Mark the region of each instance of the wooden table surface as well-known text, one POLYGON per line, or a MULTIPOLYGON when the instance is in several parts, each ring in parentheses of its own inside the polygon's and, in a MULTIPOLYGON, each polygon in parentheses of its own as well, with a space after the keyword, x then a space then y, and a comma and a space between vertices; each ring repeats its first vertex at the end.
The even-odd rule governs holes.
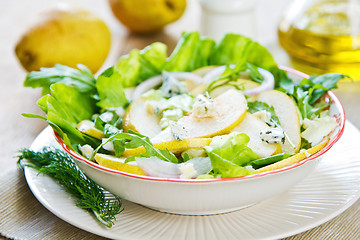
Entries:
MULTIPOLYGON (((14 46, 30 19, 40 12, 53 6, 59 1, 53 0, 13 0, 0 2, 0 85, 0 103, 1 107, 0 116, 0 150, 1 156, 0 160, 1 168, 0 177, 16 170, 16 160, 15 156, 18 149, 29 147, 33 140, 46 126, 45 122, 35 119, 29 119, 21 116, 21 113, 41 113, 36 104, 37 100, 40 96, 40 90, 22 87, 26 73, 21 67, 14 54, 14 46)), ((188 7, 183 17, 178 21, 168 26, 164 32, 145 37, 130 34, 112 15, 107 1, 93 0, 82 1, 78 0, 68 0, 62 2, 68 2, 92 11, 105 20, 112 32, 112 49, 100 72, 115 63, 120 56, 127 53, 134 48, 142 48, 154 41, 160 41, 168 44, 170 51, 174 47, 182 31, 191 31, 199 29, 200 13, 200 8, 197 0, 188 0, 188 7)), ((279 64, 289 65, 287 57, 283 50, 279 47, 277 42, 276 27, 288 3, 288 0, 259 0, 257 8, 257 28, 258 32, 257 40, 269 48, 274 55, 279 64)), ((360 129, 360 81, 358 82, 343 82, 335 92, 342 102, 345 108, 348 120, 360 129)), ((12 238, 27 239, 38 239, 26 233, 10 235, 3 228, 4 224, 0 210, 0 233, 12 238)), ((79 233, 88 238, 93 235, 68 225, 70 231, 74 231, 74 236, 79 233)), ((331 226, 332 220, 329 227, 320 226, 311 231, 327 231, 331 226)), ((359 212, 359 200, 351 210, 359 212)), ((304 235, 300 234, 290 239, 305 239, 304 235)), ((330 234, 335 239, 343 239, 330 234)), ((48 239, 57 239, 57 237, 52 238, 50 234, 48 239)), ((3 189, 0 189, 0 194, 4 194, 3 189)), ((26 181, 20 176, 20 181, 26 181)), ((34 200, 33 195, 28 197, 34 200)), ((360 214, 356 217, 360 219, 360 214)), ((62 221, 58 220, 62 225, 62 221)))

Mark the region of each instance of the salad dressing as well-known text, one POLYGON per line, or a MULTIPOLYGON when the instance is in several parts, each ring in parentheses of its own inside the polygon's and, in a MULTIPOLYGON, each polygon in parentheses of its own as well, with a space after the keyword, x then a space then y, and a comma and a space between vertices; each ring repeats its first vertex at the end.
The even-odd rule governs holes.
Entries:
POLYGON ((315 1, 305 0, 296 0, 290 8, 287 14, 279 25, 278 34, 280 44, 288 53, 291 56, 292 64, 299 70, 309 74, 322 74, 330 72, 339 72, 348 75, 357 80, 360 80, 360 2, 357 0, 319 0, 315 1))

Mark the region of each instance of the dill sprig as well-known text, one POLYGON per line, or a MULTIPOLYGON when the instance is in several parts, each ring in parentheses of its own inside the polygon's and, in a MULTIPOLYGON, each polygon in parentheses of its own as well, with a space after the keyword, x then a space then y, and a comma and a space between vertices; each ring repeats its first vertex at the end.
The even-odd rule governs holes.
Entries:
POLYGON ((56 180, 63 188, 67 192, 77 198, 75 204, 79 207, 87 210, 93 213, 98 220, 107 227, 111 227, 116 219, 115 216, 123 210, 121 199, 114 195, 105 193, 104 189, 102 188, 89 178, 78 168, 73 160, 64 152, 60 150, 48 147, 45 147, 42 151, 38 152, 27 149, 20 150, 20 155, 18 155, 18 166, 22 168, 29 167, 36 169, 40 173, 48 175, 56 180))

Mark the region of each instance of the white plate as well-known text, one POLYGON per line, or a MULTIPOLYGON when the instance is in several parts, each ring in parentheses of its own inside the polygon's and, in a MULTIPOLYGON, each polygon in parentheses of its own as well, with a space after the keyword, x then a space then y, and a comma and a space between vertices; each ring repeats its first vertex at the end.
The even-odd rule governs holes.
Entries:
MULTIPOLYGON (((99 224, 91 214, 75 206, 72 198, 55 182, 47 176, 39 175, 34 169, 26 168, 25 175, 29 186, 36 197, 45 207, 57 216, 67 222, 89 232, 113 239, 240 239, 271 239, 287 237, 307 230, 317 226, 333 218, 351 206, 360 197, 360 156, 358 139, 360 138, 360 133, 351 123, 347 122, 344 135, 331 150, 327 152, 317 168, 305 179, 285 193, 244 209, 235 212, 217 215, 205 216, 184 216, 161 213, 127 201, 122 202, 125 210, 118 215, 114 226, 109 229, 99 224)), ((35 150, 39 150, 48 145, 57 145, 53 137, 51 129, 47 128, 36 139, 31 147, 35 150)))

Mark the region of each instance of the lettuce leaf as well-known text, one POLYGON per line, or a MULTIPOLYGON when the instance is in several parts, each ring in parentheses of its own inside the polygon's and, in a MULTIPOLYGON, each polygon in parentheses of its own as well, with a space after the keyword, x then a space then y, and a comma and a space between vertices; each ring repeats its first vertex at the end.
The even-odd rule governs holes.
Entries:
POLYGON ((275 86, 279 86, 281 82, 289 80, 287 76, 284 71, 279 69, 271 53, 264 47, 258 43, 253 41, 250 39, 241 35, 229 33, 225 35, 222 39, 216 46, 211 55, 209 62, 210 65, 221 65, 238 64, 242 62, 246 62, 257 67, 265 69, 269 71, 274 75, 275 81, 275 86))
POLYGON ((183 33, 177 45, 168 60, 164 68, 164 70, 171 72, 172 71, 185 71, 189 72, 201 67, 209 65, 209 59, 215 46, 215 41, 211 39, 207 38, 200 37, 200 34, 197 32, 191 32, 187 33, 183 33))
POLYGON ((225 159, 219 155, 213 152, 208 152, 208 156, 210 157, 211 163, 214 173, 215 176, 221 176, 221 178, 239 177, 244 176, 251 174, 252 171, 249 170, 243 167, 239 166, 232 162, 225 159))
POLYGON ((69 86, 74 86, 81 92, 95 92, 95 79, 90 70, 86 66, 79 64, 77 66, 80 70, 80 71, 76 69, 66 66, 57 63, 54 67, 50 68, 41 68, 40 71, 33 71, 28 74, 24 82, 24 87, 30 87, 34 88, 38 87, 42 87, 42 94, 44 95, 50 93, 50 86, 55 83, 63 83, 69 86))
POLYGON ((215 137, 209 146, 204 147, 210 158, 213 167, 214 173, 219 174, 223 177, 234 177, 247 175, 252 172, 242 167, 252 163, 250 162, 254 160, 259 158, 246 144, 251 140, 245 133, 234 132, 228 135, 215 137))
POLYGON ((124 92, 122 79, 118 72, 114 71, 114 67, 110 67, 100 75, 97 79, 96 85, 99 97, 99 101, 97 103, 98 106, 102 108, 120 107, 124 107, 128 102, 124 92))
POLYGON ((53 129, 57 131, 67 144, 72 143, 68 146, 80 144, 90 144, 94 146, 98 145, 98 141, 79 132, 76 127, 79 122, 85 119, 90 119, 93 114, 98 111, 94 99, 87 93, 82 93, 74 86, 69 86, 63 83, 56 83, 51 85, 50 90, 50 94, 46 95, 39 99, 38 104, 41 109, 46 113, 46 117, 34 115, 24 115, 28 117, 37 117, 46 120, 53 129))
POLYGON ((210 61, 210 65, 221 65, 236 64, 239 62, 245 61, 262 68, 269 70, 273 68, 277 68, 277 65, 272 56, 270 52, 264 47, 248 38, 241 35, 228 33, 222 39, 216 46, 211 56, 210 61))
POLYGON ((164 43, 157 42, 148 46, 142 50, 134 49, 127 55, 121 57, 117 64, 114 65, 114 69, 113 73, 117 75, 116 77, 121 79, 117 81, 121 81, 123 88, 132 87, 136 86, 143 81, 153 76, 160 74, 166 61, 167 55, 167 47, 164 43))

